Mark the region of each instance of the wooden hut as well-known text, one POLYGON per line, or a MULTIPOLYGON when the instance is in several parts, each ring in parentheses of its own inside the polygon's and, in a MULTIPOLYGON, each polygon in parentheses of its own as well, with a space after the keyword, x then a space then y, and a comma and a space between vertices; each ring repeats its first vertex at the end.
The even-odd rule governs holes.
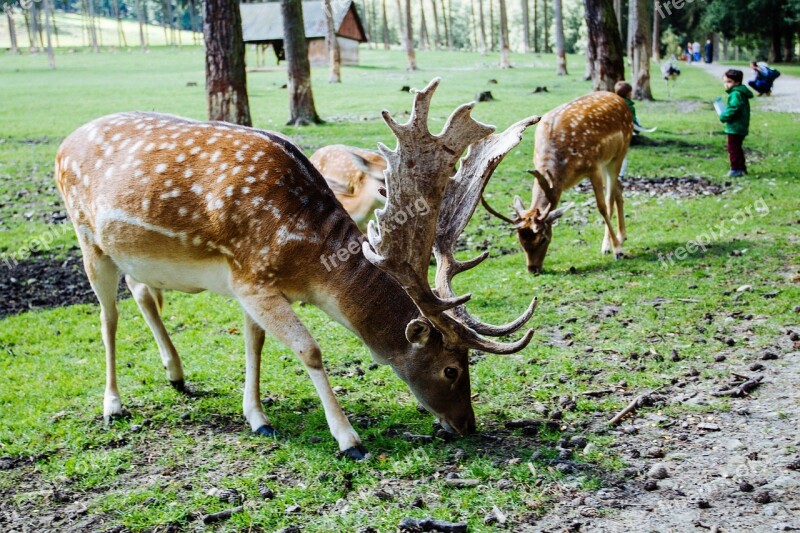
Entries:
MULTIPOLYGON (((279 60, 284 59, 283 46, 283 23, 280 2, 270 2, 266 3, 240 3, 244 43, 272 46, 279 60)), ((346 65, 359 65, 359 44, 368 40, 354 3, 350 0, 336 0, 331 3, 334 13, 334 23, 341 54, 341 64, 346 65)), ((302 1, 305 33, 308 43, 310 63, 315 66, 327 65, 329 60, 325 44, 325 19, 322 0, 302 1)))

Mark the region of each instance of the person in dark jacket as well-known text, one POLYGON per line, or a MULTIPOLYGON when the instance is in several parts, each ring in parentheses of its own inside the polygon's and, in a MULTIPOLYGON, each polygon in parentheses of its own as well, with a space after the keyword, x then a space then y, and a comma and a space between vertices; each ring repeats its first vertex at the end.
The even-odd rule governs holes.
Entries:
POLYGON ((781 73, 769 68, 765 63, 758 63, 755 61, 751 61, 750 65, 755 74, 755 78, 747 83, 749 86, 758 93, 758 96, 771 95, 773 84, 775 80, 781 73))
POLYGON ((709 39, 706 43, 704 47, 705 62, 709 64, 712 63, 713 57, 713 46, 711 40, 709 39))
POLYGON ((729 177, 738 177, 747 173, 745 156, 743 149, 743 141, 749 133, 750 111, 750 105, 749 101, 754 95, 748 88, 742 85, 743 77, 743 71, 732 69, 726 72, 723 77, 723 84, 728 95, 727 105, 720 115, 720 121, 724 123, 727 136, 727 148, 730 160, 730 168, 729 177))

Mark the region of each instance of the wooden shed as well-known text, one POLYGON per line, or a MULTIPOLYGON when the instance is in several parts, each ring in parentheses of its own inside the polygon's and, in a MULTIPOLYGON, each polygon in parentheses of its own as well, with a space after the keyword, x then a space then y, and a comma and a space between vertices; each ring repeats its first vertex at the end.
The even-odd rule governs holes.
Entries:
MULTIPOLYGON (((240 3, 244 43, 271 45, 279 59, 283 59, 283 28, 280 2, 269 2, 265 3, 240 3)), ((342 65, 359 65, 359 44, 368 40, 354 3, 350 0, 333 0, 332 5, 334 13, 334 23, 341 54, 342 65)), ((322 0, 302 1, 305 34, 308 42, 309 58, 312 65, 316 66, 327 65, 328 61, 325 44, 325 19, 322 0)))

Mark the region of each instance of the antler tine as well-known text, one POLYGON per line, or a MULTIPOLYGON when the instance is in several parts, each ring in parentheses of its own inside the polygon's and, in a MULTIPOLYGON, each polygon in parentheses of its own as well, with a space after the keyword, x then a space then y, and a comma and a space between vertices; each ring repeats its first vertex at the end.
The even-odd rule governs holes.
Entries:
POLYGON ((517 223, 517 222, 511 219, 500 213, 491 206, 482 194, 481 196, 481 202, 483 206, 489 213, 502 220, 508 223, 513 225, 517 223))
POLYGON ((394 151, 379 143, 379 150, 387 161, 386 178, 386 206, 376 211, 377 224, 371 223, 368 227, 368 242, 363 245, 365 257, 395 278, 412 298, 425 316, 438 314, 468 301, 469 295, 458 297, 444 297, 433 292, 427 280, 429 260, 433 246, 442 199, 460 156, 471 144, 491 134, 494 128, 479 123, 470 116, 471 104, 461 106, 452 113, 440 134, 436 137, 430 133, 427 122, 432 95, 439 83, 438 77, 420 91, 416 92, 413 109, 408 122, 398 125, 385 110, 382 115, 398 141, 394 151))
MULTIPOLYGON (((454 276, 477 265, 487 257, 487 252, 470 261, 460 262, 455 259, 452 251, 456 241, 474 212, 484 189, 493 172, 508 152, 518 145, 525 130, 540 120, 537 115, 519 121, 500 134, 494 134, 473 145, 455 177, 451 181, 442 204, 442 211, 439 217, 438 230, 434 250, 437 260, 436 291, 443 299, 456 297, 450 285, 454 276)), ((484 339, 481 335, 498 336, 509 334, 519 329, 531 318, 536 306, 535 297, 526 311, 517 319, 507 324, 499 326, 484 323, 472 317, 464 306, 455 307, 450 313, 453 320, 458 322, 465 331, 462 331, 462 341, 469 346, 496 353, 515 353, 513 347, 523 348, 528 342, 507 344, 484 339)))
POLYGON ((452 248, 474 211, 486 183, 503 157, 518 144, 525 129, 538 121, 540 117, 531 117, 517 123, 499 135, 493 135, 494 129, 471 118, 472 103, 460 106, 449 117, 442 131, 436 137, 429 132, 427 121, 431 98, 440 80, 435 79, 424 89, 416 93, 413 111, 407 123, 397 124, 386 111, 382 115, 398 141, 394 151, 379 143, 379 150, 386 160, 386 206, 376 211, 377 223, 368 224, 368 241, 363 244, 364 255, 371 262, 388 273, 403 287, 423 314, 451 345, 472 347, 499 354, 514 353, 522 349, 530 342, 532 331, 514 343, 502 343, 484 338, 480 334, 499 335, 516 330, 530 319, 535 303, 518 319, 501 327, 484 324, 470 317, 463 304, 470 299, 470 294, 455 296, 450 285, 452 277, 477 265, 487 257, 487 252, 469 261, 459 262, 453 258, 452 248), (436 290, 431 289, 427 276, 431 250, 437 259, 436 290), (463 159, 457 174, 455 168, 459 158, 469 146, 469 154, 463 159))

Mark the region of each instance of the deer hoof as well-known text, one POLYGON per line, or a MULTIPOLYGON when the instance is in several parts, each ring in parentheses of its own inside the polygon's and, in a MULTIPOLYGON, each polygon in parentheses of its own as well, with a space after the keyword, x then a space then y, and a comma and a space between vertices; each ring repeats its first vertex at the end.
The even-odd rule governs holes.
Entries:
POLYGON ((617 252, 615 255, 615 259, 618 260, 624 259, 626 257, 624 253, 625 252, 617 252))
POLYGON ((130 418, 131 414, 127 409, 122 409, 121 412, 108 415, 104 416, 104 423, 106 427, 110 426, 114 420, 121 420, 125 419, 130 418))
POLYGON ((185 381, 182 379, 178 380, 174 381, 170 380, 170 383, 173 388, 179 392, 186 392, 185 381))
POLYGON ((263 425, 255 430, 254 433, 268 437, 277 437, 277 432, 272 426, 268 425, 263 425))
POLYGON ((361 445, 357 445, 340 452, 340 455, 358 461, 367 459, 372 456, 367 452, 366 448, 361 445))

